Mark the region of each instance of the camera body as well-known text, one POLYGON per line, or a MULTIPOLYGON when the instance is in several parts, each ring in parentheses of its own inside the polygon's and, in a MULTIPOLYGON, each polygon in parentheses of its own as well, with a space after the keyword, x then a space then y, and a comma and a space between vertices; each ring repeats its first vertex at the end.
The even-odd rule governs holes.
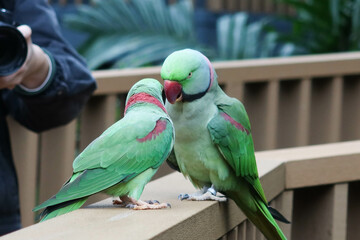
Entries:
POLYGON ((26 59, 27 55, 27 44, 26 40, 22 34, 17 28, 18 24, 13 21, 11 12, 5 9, 0 9, 0 76, 6 76, 11 74, 15 72, 22 66, 26 59))

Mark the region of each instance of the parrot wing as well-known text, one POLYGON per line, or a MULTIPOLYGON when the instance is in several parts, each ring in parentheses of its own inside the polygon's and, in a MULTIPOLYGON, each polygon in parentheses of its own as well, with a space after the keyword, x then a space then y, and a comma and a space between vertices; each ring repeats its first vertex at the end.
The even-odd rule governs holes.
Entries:
POLYGON ((140 117, 130 113, 109 128, 100 136, 96 139, 76 158, 73 165, 74 169, 74 175, 60 190, 57 194, 34 209, 34 211, 50 206, 91 195, 106 189, 120 182, 126 182, 139 174, 149 168, 158 168, 169 155, 173 145, 173 129, 171 121, 167 118, 157 116, 153 114, 144 115, 144 111, 140 117))
POLYGON ((111 126, 101 135, 90 144, 74 161, 73 165, 74 173, 87 169, 96 168, 107 168, 115 163, 117 168, 123 171, 127 169, 131 170, 138 167, 145 166, 156 168, 160 166, 164 159, 169 155, 173 141, 173 129, 171 121, 166 117, 160 117, 158 114, 141 112, 132 113, 128 114, 121 120, 111 126))
POLYGON ((250 123, 244 107, 241 102, 232 98, 230 104, 218 104, 218 113, 212 118, 208 124, 208 129, 210 133, 212 140, 219 150, 227 162, 235 172, 236 176, 243 177, 252 185, 263 201, 267 204, 266 198, 258 178, 258 174, 254 151, 254 146, 251 131, 250 123))

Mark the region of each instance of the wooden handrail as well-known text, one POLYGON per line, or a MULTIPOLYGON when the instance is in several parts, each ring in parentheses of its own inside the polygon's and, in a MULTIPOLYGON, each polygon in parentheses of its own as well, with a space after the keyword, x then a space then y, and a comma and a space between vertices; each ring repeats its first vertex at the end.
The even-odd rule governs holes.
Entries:
MULTIPOLYGON (((257 59, 249 60, 221 61, 212 62, 217 72, 218 76, 218 80, 220 84, 248 82, 262 82, 271 79, 281 80, 279 79, 293 80, 306 77, 317 77, 347 75, 359 73, 360 59, 360 52, 350 52, 346 53, 326 54, 278 58, 257 59)), ((130 89, 133 84, 143 78, 150 77, 160 80, 160 66, 130 69, 110 70, 102 70, 94 71, 93 75, 97 80, 98 84, 98 88, 94 95, 99 95, 115 93, 125 93, 130 89)))
MULTIPOLYGON (((211 202, 197 202, 179 201, 176 196, 180 193, 196 191, 192 185, 179 173, 174 173, 151 182, 146 187, 141 199, 156 199, 162 202, 169 202, 173 208, 157 211, 135 211, 112 206, 110 198, 83 209, 26 228, 5 236, 3 239, 106 239, 114 238, 131 239, 217 239, 223 236, 246 236, 246 239, 254 239, 248 236, 258 234, 251 225, 245 221, 245 217, 232 200, 225 203, 211 202)), ((355 234, 357 230, 347 228, 346 219, 355 217, 344 203, 358 200, 360 196, 350 194, 350 182, 360 180, 360 141, 347 142, 260 152, 256 153, 259 172, 264 189, 268 199, 281 205, 277 206, 294 224, 283 227, 285 234, 293 239, 303 239, 293 235, 302 231, 302 237, 307 235, 310 230, 308 224, 299 222, 302 216, 299 211, 309 214, 307 221, 311 222, 314 217, 319 221, 319 216, 328 217, 321 220, 324 224, 318 224, 316 232, 311 233, 314 238, 325 239, 345 239, 347 235, 355 234), (299 209, 298 199, 304 198, 303 191, 309 191, 310 187, 321 189, 315 191, 309 204, 327 203, 320 207, 313 209, 308 213, 307 209, 299 209), (322 215, 325 210, 328 214, 322 215), (334 228, 328 229, 331 224, 334 228), (327 235, 328 238, 320 238, 327 235)))

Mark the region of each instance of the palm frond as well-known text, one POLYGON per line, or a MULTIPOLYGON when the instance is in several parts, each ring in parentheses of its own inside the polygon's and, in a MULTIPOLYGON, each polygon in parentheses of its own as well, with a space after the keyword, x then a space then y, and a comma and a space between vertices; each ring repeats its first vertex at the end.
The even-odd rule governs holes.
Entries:
POLYGON ((267 18, 249 23, 249 15, 243 11, 238 13, 225 15, 219 18, 217 22, 217 26, 218 54, 221 59, 237 59, 262 58, 276 56, 283 56, 280 54, 289 54, 291 49, 288 44, 287 46, 288 51, 282 51, 282 46, 278 44, 278 33, 270 29, 268 25, 269 21, 267 18))
POLYGON ((163 53, 170 53, 175 50, 187 47, 209 50, 197 41, 193 21, 193 7, 190 0, 186 0, 178 1, 176 4, 168 5, 162 0, 97 0, 93 6, 80 5, 77 14, 72 14, 65 17, 64 21, 69 28, 89 34, 89 39, 79 49, 80 53, 85 57, 91 69, 98 69, 104 66, 109 67, 135 67, 157 63, 166 58, 163 53))

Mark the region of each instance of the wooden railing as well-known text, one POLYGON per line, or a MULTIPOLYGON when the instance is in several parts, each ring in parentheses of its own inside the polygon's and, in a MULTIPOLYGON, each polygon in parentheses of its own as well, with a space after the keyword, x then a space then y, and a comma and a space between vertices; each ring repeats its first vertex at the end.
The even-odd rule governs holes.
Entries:
MULTIPOLYGON (((284 14, 286 15, 294 13, 293 9, 281 3, 277 0, 200 0, 203 5, 207 9, 211 11, 218 12, 227 12, 244 11, 253 13, 268 14, 284 14)), ((82 4, 88 4, 93 2, 90 0, 47 0, 52 4, 56 4, 62 6, 73 4, 77 5, 82 4)), ((175 3, 179 0, 169 0, 169 3, 175 3)), ((195 5, 199 0, 191 0, 195 5)))
POLYGON ((207 0, 206 3, 208 9, 216 12, 220 12, 229 11, 227 12, 243 11, 252 13, 265 14, 276 14, 289 15, 294 14, 294 10, 288 6, 282 3, 278 0, 254 0, 250 1, 246 0, 207 0))
MULTIPOLYGON (((360 239, 360 230, 358 226, 360 219, 360 141, 348 142, 266 151, 256 153, 259 175, 268 200, 293 223, 280 225, 284 233, 289 239, 295 240, 302 239, 351 240, 360 239)), ((30 227, 8 235, 2 239, 119 239, 226 239, 230 240, 243 239, 253 240, 264 239, 260 232, 249 222, 232 200, 225 203, 221 203, 209 201, 201 202, 181 201, 177 199, 178 193, 190 193, 195 191, 192 185, 179 173, 173 173, 148 183, 141 199, 156 199, 162 202, 167 202, 173 205, 171 209, 152 211, 136 211, 113 206, 110 198, 90 206, 30 227)))
MULTIPOLYGON (((225 62, 214 62, 219 77, 219 81, 229 95, 241 99, 244 103, 250 117, 256 150, 262 150, 316 144, 360 139, 360 67, 360 53, 346 53, 299 57, 225 62)), ((10 130, 14 156, 19 179, 22 217, 23 226, 27 226, 34 223, 34 214, 30 211, 36 204, 45 200, 54 194, 68 178, 72 171, 72 162, 76 154, 116 120, 120 118, 127 92, 134 83, 145 77, 159 78, 160 67, 150 67, 148 68, 104 71, 97 71, 93 73, 98 83, 98 89, 84 109, 79 118, 67 125, 38 135, 26 130, 9 118, 10 130)), ((170 172, 165 163, 158 172, 157 177, 170 172)))

